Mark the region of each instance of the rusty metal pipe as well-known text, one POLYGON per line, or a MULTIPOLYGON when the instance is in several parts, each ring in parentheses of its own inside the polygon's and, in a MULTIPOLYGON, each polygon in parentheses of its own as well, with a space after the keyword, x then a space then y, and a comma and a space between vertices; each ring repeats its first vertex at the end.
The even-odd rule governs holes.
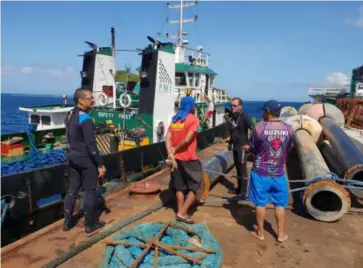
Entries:
POLYGON ((308 213, 314 218, 321 221, 330 222, 338 220, 349 210, 351 202, 349 192, 337 183, 332 181, 322 180, 314 182, 317 178, 325 178, 330 172, 328 167, 316 144, 319 139, 322 132, 322 128, 318 122, 309 116, 303 115, 296 115, 286 119, 286 122, 292 125, 295 133, 294 138, 295 144, 304 178, 309 181, 308 188, 303 192, 302 201, 308 213))
MULTIPOLYGON (((336 156, 337 161, 340 165, 344 171, 343 177, 346 179, 351 179, 356 180, 363 181, 363 155, 353 141, 345 134, 343 130, 336 125, 334 121, 328 118, 322 117, 320 121, 323 127, 324 133, 327 139, 330 143, 333 149, 336 156)), ((362 199, 363 197, 363 191, 359 190, 351 189, 351 193, 357 198, 362 199)))
MULTIPOLYGON (((333 105, 326 103, 322 104, 318 104, 307 106, 300 108, 299 113, 301 111, 319 121, 322 126, 325 137, 330 143, 336 156, 336 160, 344 171, 343 178, 348 179, 363 181, 363 154, 348 135, 342 130, 342 118, 344 120, 344 116, 340 110, 333 105)), ((354 189, 350 189, 351 194, 359 199, 363 199, 363 191, 354 189)))

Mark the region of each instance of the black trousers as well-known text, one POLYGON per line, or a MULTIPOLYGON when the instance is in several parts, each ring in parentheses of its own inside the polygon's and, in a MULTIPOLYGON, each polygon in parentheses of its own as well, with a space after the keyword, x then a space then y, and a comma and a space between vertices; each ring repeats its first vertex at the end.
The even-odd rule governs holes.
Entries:
POLYGON ((95 192, 97 185, 98 171, 96 167, 86 168, 80 168, 79 166, 70 164, 69 167, 69 187, 66 195, 64 201, 64 212, 66 221, 71 221, 74 209, 76 198, 81 188, 83 189, 84 193, 84 202, 85 222, 86 226, 92 225, 96 222, 95 207, 95 201, 96 197, 95 192))
POLYGON ((247 179, 247 154, 245 154, 245 159, 244 163, 241 163, 242 155, 242 151, 240 150, 233 150, 233 154, 235 167, 237 172, 237 186, 237 193, 240 194, 241 194, 241 192, 246 190, 247 182, 245 179, 246 177, 247 179))

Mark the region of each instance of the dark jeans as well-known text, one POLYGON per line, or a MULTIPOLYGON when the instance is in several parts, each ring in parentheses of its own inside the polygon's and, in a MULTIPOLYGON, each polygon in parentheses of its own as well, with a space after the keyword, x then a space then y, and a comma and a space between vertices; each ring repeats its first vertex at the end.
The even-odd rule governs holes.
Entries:
POLYGON ((244 163, 241 163, 242 151, 240 150, 233 150, 234 162, 237 173, 237 186, 237 192, 238 194, 242 194, 242 191, 245 192, 247 188, 247 181, 245 180, 247 177, 247 154, 245 154, 245 159, 244 163))
POLYGON ((78 166, 70 164, 69 169, 69 188, 64 200, 64 205, 65 221, 71 221, 74 209, 76 198, 81 188, 83 189, 84 193, 84 202, 85 222, 86 226, 94 224, 96 220, 95 216, 95 198, 96 200, 95 192, 97 184, 98 171, 96 167, 88 168, 79 168, 78 166))

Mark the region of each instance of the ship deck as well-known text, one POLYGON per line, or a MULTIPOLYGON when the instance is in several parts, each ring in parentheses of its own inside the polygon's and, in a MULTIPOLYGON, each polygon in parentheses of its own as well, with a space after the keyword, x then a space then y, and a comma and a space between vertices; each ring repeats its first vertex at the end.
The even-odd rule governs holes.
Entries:
MULTIPOLYGON (((363 218, 360 212, 346 214, 340 221, 333 223, 326 223, 315 221, 303 213, 294 211, 294 197, 290 196, 290 208, 287 212, 286 227, 289 239, 282 244, 276 242, 275 235, 276 226, 272 209, 268 209, 265 228, 266 229, 265 240, 261 242, 252 237, 248 231, 254 223, 253 208, 245 202, 221 203, 208 203, 198 207, 194 214, 194 218, 199 222, 206 223, 211 232, 217 240, 223 252, 223 267, 308 267, 331 268, 345 267, 358 268, 363 267, 363 218)), ((62 221, 57 222, 2 249, 2 267, 25 267, 29 268, 42 266, 50 262, 60 254, 123 220, 151 207, 154 203, 171 198, 170 192, 163 190, 160 196, 140 197, 130 197, 125 190, 107 198, 107 204, 112 212, 101 217, 108 225, 92 235, 84 234, 83 221, 69 232, 62 232, 62 221)), ((59 267, 98 267, 104 250, 107 237, 64 263, 59 267)), ((175 219, 175 206, 163 208, 125 227, 129 228, 139 224, 164 219, 175 219)), ((234 183, 232 179, 227 176, 221 179, 210 192, 209 199, 233 196, 227 193, 234 183)), ((167 189, 169 177, 168 172, 162 171, 154 176, 162 185, 162 189, 167 189)), ((226 146, 221 144, 201 153, 202 158, 209 157, 226 146)), ((236 175, 233 168, 228 175, 236 175)), ((290 169, 289 176, 293 176, 290 169)))
POLYGON ((354 128, 344 128, 344 132, 349 136, 359 142, 363 145, 363 130, 356 129, 354 128))

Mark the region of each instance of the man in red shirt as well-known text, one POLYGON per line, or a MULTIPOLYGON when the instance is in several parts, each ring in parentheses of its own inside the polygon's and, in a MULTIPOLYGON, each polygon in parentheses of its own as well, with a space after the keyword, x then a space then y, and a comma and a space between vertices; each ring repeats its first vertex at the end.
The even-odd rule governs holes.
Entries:
POLYGON ((178 211, 176 216, 178 220, 188 223, 195 223, 188 214, 188 211, 196 200, 196 194, 202 180, 203 175, 203 171, 201 163, 198 158, 196 153, 197 145, 197 139, 196 141, 199 123, 198 117, 194 115, 196 108, 194 98, 190 96, 184 96, 181 101, 179 110, 176 115, 172 118, 172 122, 168 129, 166 137, 166 146, 168 154, 168 158, 171 164, 171 184, 176 191, 176 195, 178 211), (185 197, 185 192, 188 192, 186 198, 185 197))

